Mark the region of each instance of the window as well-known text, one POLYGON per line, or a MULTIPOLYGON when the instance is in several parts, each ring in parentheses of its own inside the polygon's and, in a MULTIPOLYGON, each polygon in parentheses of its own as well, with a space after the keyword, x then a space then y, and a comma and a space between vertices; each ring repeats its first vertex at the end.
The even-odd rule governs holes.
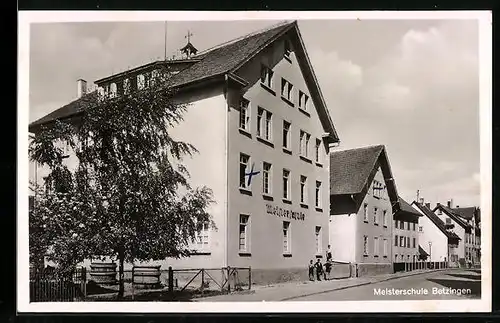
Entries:
POLYGON ((141 90, 145 88, 145 76, 143 74, 139 74, 137 77, 137 86, 138 90, 141 90))
POLYGON ((383 223, 384 227, 387 227, 388 223, 387 211, 385 210, 383 210, 383 223))
POLYGON ((376 225, 380 224, 378 222, 378 211, 377 207, 374 207, 374 211, 373 218, 374 224, 376 225))
POLYGON ((316 254, 321 254, 321 228, 320 226, 316 226, 315 229, 315 236, 316 250, 316 254))
POLYGON ((321 183, 320 181, 316 181, 315 194, 315 206, 318 208, 322 207, 321 206, 321 183))
POLYGON ((302 175, 300 177, 300 203, 307 203, 307 177, 302 175))
POLYGON ((395 262, 397 262, 398 255, 396 253, 395 256, 395 262))
POLYGON ((247 215, 240 215, 239 236, 239 251, 242 252, 247 252, 248 250, 248 232, 249 216, 247 215))
POLYGON ((397 248, 398 244, 398 235, 395 235, 395 241, 394 239, 395 243, 394 246, 396 246, 397 248))
POLYGON ((315 159, 316 163, 321 163, 321 141, 320 139, 316 139, 315 150, 315 159))
POLYGON ((281 80, 281 96, 291 102, 293 98, 293 94, 292 89, 293 91, 293 86, 290 82, 283 78, 281 80))
POLYGON ((110 86, 110 97, 116 97, 117 95, 117 84, 115 83, 111 83, 110 86))
POLYGON ((249 105, 249 101, 244 99, 241 99, 239 104, 240 106, 240 128, 244 130, 249 131, 250 129, 250 116, 249 105))
POLYGON ((249 172, 250 156, 244 154, 240 154, 240 188, 248 189, 250 187, 250 183, 248 183, 246 179, 249 172))
POLYGON ((400 247, 405 247, 405 243, 406 241, 405 237, 401 236, 400 237, 400 247))
POLYGON ((400 220, 400 229, 403 230, 404 230, 404 223, 406 223, 402 220, 400 220))
POLYGON ((290 42, 289 40, 285 40, 284 43, 284 55, 286 58, 290 58, 291 51, 291 47, 290 42))
POLYGON ((272 139, 272 122, 271 124, 272 117, 272 113, 260 107, 258 107, 257 122, 257 136, 269 141, 272 139))
POLYGON ((123 84, 123 88, 124 94, 130 94, 131 88, 131 84, 130 79, 124 79, 123 84))
POLYGON ((299 154, 304 157, 308 157, 309 145, 309 143, 311 135, 302 130, 300 130, 300 135, 299 154))
POLYGON ((442 210, 440 209, 438 209, 438 215, 442 215, 442 210))
POLYGON ((291 125, 289 122, 285 121, 283 121, 283 141, 282 143, 283 147, 289 149, 290 147, 290 131, 291 125))
POLYGON ((286 221, 284 221, 283 224, 283 252, 286 254, 290 253, 290 222, 286 221))
POLYGON ((285 169, 283 169, 283 198, 287 200, 290 200, 290 171, 285 169))
POLYGON ((379 239, 378 237, 374 237, 374 256, 378 256, 379 250, 379 239))
POLYGON ((419 226, 419 232, 423 232, 423 226, 419 226))
POLYGON ((272 88, 272 80, 274 72, 271 69, 264 65, 261 65, 261 83, 268 87, 268 88, 272 88))
POLYGON ((412 230, 415 231, 416 231, 416 224, 414 221, 413 224, 412 230))
POLYGON ((271 175, 271 164, 266 162, 263 162, 263 193, 266 194, 270 195, 271 193, 271 179, 270 181, 271 175))
POLYGON ((406 237, 406 247, 409 248, 411 247, 410 242, 410 237, 406 237))
POLYGON ((373 196, 377 198, 382 198, 382 193, 383 187, 382 183, 377 180, 374 180, 373 183, 373 196))
POLYGON ((397 220, 395 220, 393 221, 394 225, 393 223, 395 229, 396 228, 398 227, 397 224, 398 223, 397 220))
POLYGON ((416 248, 416 238, 413 238, 413 248, 416 248))
POLYGON ((299 108, 300 108, 305 111, 308 111, 308 107, 307 105, 309 97, 303 92, 301 91, 299 91, 299 108))
POLYGON ((368 222, 368 212, 367 210, 368 206, 365 202, 363 210, 363 218, 364 222, 368 222))
POLYGON ((195 233, 196 249, 199 250, 206 250, 208 249, 209 241, 209 227, 208 223, 203 223, 199 231, 195 233))
POLYGON ((383 241, 383 256, 386 257, 388 256, 388 241, 389 240, 385 239, 383 241))
POLYGON ((363 253, 364 255, 368 255, 368 237, 369 236, 365 235, 363 237, 363 253))

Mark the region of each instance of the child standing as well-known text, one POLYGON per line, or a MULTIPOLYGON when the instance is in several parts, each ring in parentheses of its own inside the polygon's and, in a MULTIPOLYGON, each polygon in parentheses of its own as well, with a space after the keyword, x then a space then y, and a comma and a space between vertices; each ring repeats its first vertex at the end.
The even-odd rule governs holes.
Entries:
POLYGON ((317 261, 315 265, 316 269, 316 277, 318 281, 321 281, 321 277, 324 273, 323 268, 323 266, 320 260, 321 259, 317 259, 317 261))
POLYGON ((309 275, 309 279, 310 281, 314 281, 314 265, 313 260, 310 260, 309 267, 308 265, 309 275))

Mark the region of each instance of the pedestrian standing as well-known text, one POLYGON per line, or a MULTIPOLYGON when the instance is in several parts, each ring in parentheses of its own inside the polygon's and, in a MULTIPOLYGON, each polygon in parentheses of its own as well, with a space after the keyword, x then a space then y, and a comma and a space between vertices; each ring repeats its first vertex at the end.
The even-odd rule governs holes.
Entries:
POLYGON ((331 260, 327 260, 327 262, 325 264, 325 280, 330 280, 330 275, 332 267, 332 263, 331 260))
POLYGON ((310 281, 314 281, 314 265, 313 260, 310 260, 310 262, 308 266, 309 275, 309 279, 310 281))
POLYGON ((317 261, 315 265, 316 273, 316 277, 318 281, 321 281, 321 277, 323 274, 323 266, 320 260, 321 259, 317 259, 317 261))
POLYGON ((328 261, 332 259, 332 254, 331 245, 328 245, 328 248, 326 254, 326 260, 328 261))

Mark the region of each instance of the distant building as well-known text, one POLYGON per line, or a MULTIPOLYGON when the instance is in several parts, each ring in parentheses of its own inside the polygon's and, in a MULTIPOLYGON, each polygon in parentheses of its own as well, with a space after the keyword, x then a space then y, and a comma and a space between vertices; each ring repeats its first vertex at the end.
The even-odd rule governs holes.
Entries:
MULTIPOLYGON (((252 278, 254 282, 279 280, 283 277, 307 277, 307 265, 310 259, 323 255, 328 246, 329 184, 329 153, 331 145, 340 142, 323 98, 296 22, 275 26, 200 52, 190 42, 183 49, 187 56, 181 59, 155 62, 97 80, 98 91, 121 95, 129 88, 140 88, 161 65, 168 65, 174 74, 170 80, 177 89, 176 100, 191 104, 181 124, 171 130, 175 138, 193 144, 201 153, 184 161, 190 173, 193 186, 206 185, 214 191, 216 203, 211 210, 217 230, 205 226, 192 247, 195 251, 187 258, 158 261, 163 267, 190 268, 252 267, 252 278)), ((85 81, 78 80, 79 98, 31 124, 30 131, 36 133, 41 124, 49 124, 56 119, 77 119, 83 112, 83 98, 96 92, 87 93, 85 81)), ((391 239, 390 228, 386 228, 384 239, 391 239)), ((390 205, 382 208, 390 215, 390 205)))
POLYGON ((458 266, 459 262, 458 247, 461 240, 459 236, 452 231, 446 225, 430 208, 430 203, 423 204, 413 201, 411 205, 417 211, 422 214, 422 216, 419 221, 418 233, 419 235, 419 244, 423 251, 421 255, 429 254, 428 260, 434 262, 448 262, 449 266, 458 266))
POLYGON ((332 255, 334 260, 350 262, 356 265, 359 276, 393 272, 393 211, 397 206, 399 199, 385 147, 383 145, 332 152, 330 156, 330 241, 332 248, 332 255))
POLYGON ((399 209, 395 211, 393 216, 394 224, 393 231, 394 235, 393 250, 393 259, 395 263, 405 262, 406 263, 413 263, 419 261, 419 233, 418 235, 419 218, 423 216, 403 199, 399 196, 399 209))
POLYGON ((437 205, 433 210, 434 213, 438 215, 440 219, 446 223, 461 239, 458 248, 459 261, 462 266, 466 265, 467 262, 478 263, 479 261, 479 256, 478 252, 481 245, 477 243, 476 232, 478 232, 476 224, 476 217, 475 213, 477 212, 475 207, 467 208, 453 208, 452 200, 448 201, 446 206, 439 203, 437 205))

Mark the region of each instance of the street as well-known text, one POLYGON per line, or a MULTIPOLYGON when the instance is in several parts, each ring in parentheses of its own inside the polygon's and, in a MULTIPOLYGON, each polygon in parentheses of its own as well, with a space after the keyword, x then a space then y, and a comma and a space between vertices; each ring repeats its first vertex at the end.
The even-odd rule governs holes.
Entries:
POLYGON ((364 300, 427 300, 432 299, 441 300, 443 299, 448 300, 470 298, 480 298, 481 290, 481 275, 479 270, 448 270, 422 274, 394 279, 361 286, 298 297, 287 300, 292 301, 341 301, 364 300), (460 291, 463 295, 457 295, 460 291))

